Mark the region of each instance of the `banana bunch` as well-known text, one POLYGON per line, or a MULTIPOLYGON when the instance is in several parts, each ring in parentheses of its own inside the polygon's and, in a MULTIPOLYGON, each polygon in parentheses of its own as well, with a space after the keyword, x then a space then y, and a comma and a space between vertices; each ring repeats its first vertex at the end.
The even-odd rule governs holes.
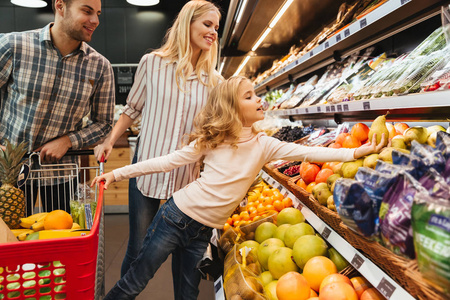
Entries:
POLYGON ((19 222, 19 224, 22 228, 34 230, 32 231, 39 231, 44 229, 44 220, 48 213, 47 212, 43 212, 41 213, 37 213, 25 218, 21 218, 19 222))
POLYGON ((34 230, 30 229, 13 229, 10 231, 12 231, 16 238, 20 241, 24 241, 28 235, 34 232, 34 230))

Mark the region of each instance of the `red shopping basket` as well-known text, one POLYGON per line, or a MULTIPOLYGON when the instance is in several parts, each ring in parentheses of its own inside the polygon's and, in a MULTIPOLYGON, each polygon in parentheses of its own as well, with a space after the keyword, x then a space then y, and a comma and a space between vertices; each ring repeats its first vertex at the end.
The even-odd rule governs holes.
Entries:
POLYGON ((104 185, 102 182, 99 186, 96 211, 90 232, 84 236, 70 237, 42 240, 36 240, 8 243, 0 245, 0 300, 7 299, 47 300, 53 299, 90 300, 99 298, 99 278, 101 278, 101 288, 103 288, 103 213, 103 199, 104 185))

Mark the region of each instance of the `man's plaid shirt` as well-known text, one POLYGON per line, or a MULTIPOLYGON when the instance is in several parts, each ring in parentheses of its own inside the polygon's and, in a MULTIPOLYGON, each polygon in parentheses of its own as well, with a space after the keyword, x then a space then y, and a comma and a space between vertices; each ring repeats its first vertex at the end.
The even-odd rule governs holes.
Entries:
MULTIPOLYGON (((69 137, 72 143, 72 149, 80 149, 96 142, 109 133, 112 127, 115 101, 114 84, 114 76, 110 62, 83 41, 80 48, 63 58, 51 41, 50 30, 52 23, 41 29, 0 35, 0 140, 6 138, 15 144, 25 140, 29 145, 29 152, 58 137, 65 135, 69 137), (83 128, 83 118, 90 113, 90 125, 83 128)), ((69 160, 63 159, 64 163, 69 160)))

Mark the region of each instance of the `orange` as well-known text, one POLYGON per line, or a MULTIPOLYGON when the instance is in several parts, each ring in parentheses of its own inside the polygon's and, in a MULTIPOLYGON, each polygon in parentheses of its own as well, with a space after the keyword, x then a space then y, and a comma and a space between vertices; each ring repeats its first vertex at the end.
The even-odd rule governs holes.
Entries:
POLYGON ((284 208, 291 207, 293 206, 292 200, 288 197, 284 198, 282 201, 282 205, 283 203, 284 208))
POLYGON ((318 172, 318 173, 315 180, 316 183, 327 182, 328 177, 334 174, 333 170, 326 168, 318 172))
POLYGON ((226 223, 229 223, 227 224, 232 225, 233 221, 231 217, 228 218, 226 223))
POLYGON ((319 299, 322 300, 358 300, 358 297, 355 291, 351 285, 347 283, 343 282, 333 282, 326 285, 320 290, 319 295, 319 299))
POLYGON ((363 277, 359 276, 358 276, 350 279, 351 282, 355 290, 359 297, 361 297, 361 296, 365 290, 366 290, 373 286, 363 277))
MULTIPOLYGON (((303 275, 309 283, 310 287, 316 291, 319 291, 320 285, 323 279, 329 275, 337 273, 337 268, 333 262, 328 258, 324 256, 315 256, 308 260, 303 269, 303 275)), ((320 297, 320 292, 319 295, 320 297)))
POLYGON ((244 211, 240 213, 241 220, 246 221, 248 221, 250 218, 249 213, 246 211, 244 211))
POLYGON ((313 297, 318 297, 318 294, 312 289, 310 289, 310 299, 313 297))
POLYGON ((278 300, 305 300, 309 298, 310 294, 310 288, 307 281, 301 274, 297 272, 292 271, 287 273, 286 273, 279 278, 276 287, 276 292, 278 300))
POLYGON ((267 187, 263 189, 262 194, 265 197, 269 197, 273 195, 273 190, 268 187, 267 187))
POLYGON ((312 182, 309 184, 308 185, 306 189, 307 192, 312 193, 312 190, 316 184, 316 182, 312 182))
POLYGON ((231 226, 229 223, 225 223, 223 228, 223 232, 224 231, 228 230, 231 226))
POLYGON ((240 215, 238 214, 233 214, 231 217, 231 218, 233 222, 233 223, 237 221, 240 221, 240 215))
POLYGON ((310 163, 305 162, 301 165, 302 167, 305 163, 306 165, 302 168, 300 168, 300 172, 301 178, 306 182, 304 183, 308 184, 312 182, 315 181, 317 174, 320 170, 320 168, 318 165, 310 163))
POLYGON ((272 205, 273 205, 274 209, 278 211, 279 213, 284 207, 284 206, 282 202, 283 201, 277 200, 275 200, 272 205))
POLYGON ((386 122, 386 126, 388 130, 389 134, 389 139, 391 139, 395 136, 398 135, 396 130, 393 124, 388 122, 386 122))
POLYGON ((398 123, 394 124, 394 127, 398 133, 403 134, 405 130, 409 128, 409 127, 410 126, 405 123, 398 123))
POLYGON ((386 298, 374 288, 373 287, 368 289, 363 292, 360 298, 360 300, 383 300, 386 298))
POLYGON ((364 143, 368 138, 368 136, 370 129, 366 124, 362 123, 356 123, 352 128, 350 134, 356 138, 362 143, 364 143))
POLYGON ((343 142, 345 138, 346 137, 350 135, 349 133, 340 133, 336 138, 335 143, 337 143, 341 145, 343 145, 343 142))
POLYGON ((342 144, 335 142, 333 143, 332 143, 329 145, 327 146, 330 148, 342 148, 342 144))
POLYGON ((267 209, 265 207, 262 203, 258 205, 257 208, 257 212, 260 212, 258 213, 263 212, 267 209))
POLYGON ((361 146, 361 141, 359 140, 355 137, 351 135, 350 135, 346 137, 345 138, 342 144, 343 149, 344 148, 356 148, 360 146, 361 146))
POLYGON ((338 273, 334 274, 331 274, 324 278, 321 283, 319 290, 319 294, 320 294, 324 286, 325 286, 328 284, 335 282, 344 282, 348 284, 352 287, 354 287, 353 286, 349 278, 348 277, 338 273))
POLYGON ((61 210, 55 210, 48 213, 44 220, 44 226, 45 230, 58 229, 71 229, 73 225, 73 220, 71 215, 65 211, 61 210))
POLYGON ((321 299, 317 296, 313 297, 308 298, 308 300, 319 300, 321 299))
POLYGON ((296 184, 298 185, 296 186, 302 187, 300 188, 306 189, 307 186, 303 179, 299 178, 301 179, 297 180, 296 184))
POLYGON ((272 199, 274 200, 272 201, 278 200, 282 200, 284 197, 279 191, 277 188, 273 193, 272 199))

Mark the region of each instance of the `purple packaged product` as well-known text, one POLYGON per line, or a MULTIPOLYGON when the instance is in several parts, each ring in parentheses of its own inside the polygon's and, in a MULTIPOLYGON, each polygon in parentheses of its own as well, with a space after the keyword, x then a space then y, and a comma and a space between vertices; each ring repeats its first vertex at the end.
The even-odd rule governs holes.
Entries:
POLYGON ((446 182, 448 183, 446 184, 450 184, 450 158, 448 159, 447 160, 445 169, 443 173, 443 177, 444 177, 446 182))
POLYGON ((379 212, 381 236, 386 247, 397 254, 405 256, 413 259, 415 256, 411 223, 411 210, 415 194, 420 187, 420 183, 407 173, 401 172, 398 177, 396 183, 391 186, 391 187, 385 195, 379 212))
POLYGON ((422 177, 428 168, 425 164, 423 160, 419 157, 415 155, 411 154, 403 153, 399 151, 392 151, 392 160, 394 165, 398 165, 404 167, 408 167, 411 172, 407 171, 410 175, 411 175, 417 180, 422 177))
POLYGON ((440 132, 437 132, 436 143, 436 149, 440 151, 444 157, 447 162, 450 158, 450 134, 447 133, 442 131, 438 131, 440 132))
POLYGON ((446 199, 450 199, 450 187, 445 181, 444 177, 439 174, 434 168, 430 168, 425 174, 419 181, 420 183, 427 191, 432 197, 436 197, 446 199))
POLYGON ((333 197, 335 202, 337 211, 344 223, 351 229, 357 233, 366 237, 371 237, 376 233, 375 228, 375 216, 373 203, 360 182, 350 179, 343 178, 336 181, 333 197))
MULTIPOLYGON (((379 160, 378 160, 376 165, 375 170, 382 173, 394 174, 398 175, 400 171, 403 171, 408 173, 414 177, 415 179, 417 175, 416 170, 411 166, 406 164, 404 165, 400 165, 392 164, 379 160)), ((397 151, 393 151, 392 153, 394 159, 394 155, 398 154, 399 156, 404 153, 397 151)), ((407 158, 408 160, 409 162, 409 158, 407 158)))
POLYGON ((433 167, 436 171, 440 172, 444 171, 446 162, 444 156, 439 150, 432 147, 428 145, 421 144, 414 140, 411 145, 411 154, 417 156, 422 159, 422 163, 426 166, 426 169, 433 167))

